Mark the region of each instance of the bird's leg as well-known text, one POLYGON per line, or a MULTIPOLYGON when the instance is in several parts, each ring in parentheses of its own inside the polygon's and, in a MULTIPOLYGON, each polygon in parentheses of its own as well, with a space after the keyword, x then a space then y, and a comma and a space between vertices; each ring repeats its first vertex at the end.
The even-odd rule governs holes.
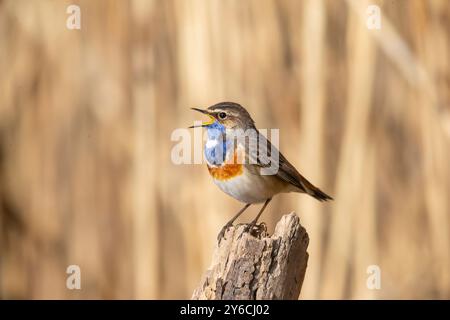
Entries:
POLYGON ((273 198, 268 198, 270 199, 267 199, 259 212, 253 221, 245 227, 244 232, 248 232, 252 230, 255 226, 259 218, 269 203, 272 199, 273 198))
POLYGON ((225 232, 231 227, 236 219, 252 204, 246 204, 231 220, 227 222, 225 226, 223 227, 218 236, 217 239, 220 243, 220 241, 224 236, 225 232))

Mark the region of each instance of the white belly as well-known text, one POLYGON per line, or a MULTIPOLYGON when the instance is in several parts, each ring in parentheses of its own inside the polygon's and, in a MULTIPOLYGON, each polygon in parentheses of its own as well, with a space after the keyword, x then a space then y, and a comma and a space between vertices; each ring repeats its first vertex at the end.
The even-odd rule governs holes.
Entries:
POLYGON ((249 171, 244 169, 244 172, 239 176, 226 180, 213 179, 215 184, 225 193, 238 200, 245 203, 261 203, 281 192, 287 191, 286 184, 281 181, 274 176, 261 176, 250 173, 249 171))

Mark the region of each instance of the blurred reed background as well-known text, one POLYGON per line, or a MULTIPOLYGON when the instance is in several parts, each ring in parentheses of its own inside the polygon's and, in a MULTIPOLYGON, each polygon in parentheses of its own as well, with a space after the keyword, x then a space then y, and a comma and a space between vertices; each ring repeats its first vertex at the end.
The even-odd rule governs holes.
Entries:
MULTIPOLYGON (((290 194, 277 197, 263 216, 271 232, 275 223, 283 214, 296 210, 310 235, 310 260, 302 293, 302 298, 376 298, 450 298, 450 165, 450 3, 446 0, 416 0, 370 1, 382 9, 382 30, 369 30, 366 25, 368 1, 220 0, 116 1, 2 0, 0 6, 0 298, 189 298, 209 262, 218 231, 242 205, 221 192, 212 182, 204 165, 174 165, 171 161, 171 133, 175 128, 186 127, 201 117, 188 109, 227 100, 239 102, 249 109, 259 128, 280 128, 281 151, 306 176, 335 198, 334 202, 322 204, 304 195, 290 194), (66 268, 73 263, 81 267, 82 290, 66 290, 66 268), (76 3, 81 9, 81 30, 66 29, 67 5, 76 3), (366 288, 367 266, 375 264, 381 267, 381 291, 366 288)), ((250 221, 258 209, 254 206, 239 221, 250 221)))

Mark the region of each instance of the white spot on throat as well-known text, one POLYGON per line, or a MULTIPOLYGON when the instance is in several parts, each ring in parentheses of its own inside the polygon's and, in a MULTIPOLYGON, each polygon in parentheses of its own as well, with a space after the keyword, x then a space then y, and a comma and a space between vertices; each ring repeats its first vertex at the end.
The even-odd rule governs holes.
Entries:
POLYGON ((213 148, 218 144, 218 140, 216 139, 211 139, 207 140, 206 144, 206 148, 213 148))

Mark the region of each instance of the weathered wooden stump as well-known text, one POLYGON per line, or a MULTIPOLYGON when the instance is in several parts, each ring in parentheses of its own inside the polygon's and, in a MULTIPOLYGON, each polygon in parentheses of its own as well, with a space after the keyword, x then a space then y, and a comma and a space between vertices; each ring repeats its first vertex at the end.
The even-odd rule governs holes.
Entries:
POLYGON ((256 237, 244 232, 244 225, 233 226, 226 232, 225 237, 216 247, 210 267, 204 274, 200 284, 193 293, 192 299, 206 299, 210 300, 227 299, 237 300, 244 299, 258 300, 269 299, 298 299, 306 271, 308 256, 307 250, 309 239, 307 232, 301 225, 299 217, 294 213, 283 216, 276 226, 274 234, 269 237, 264 231, 256 237))

